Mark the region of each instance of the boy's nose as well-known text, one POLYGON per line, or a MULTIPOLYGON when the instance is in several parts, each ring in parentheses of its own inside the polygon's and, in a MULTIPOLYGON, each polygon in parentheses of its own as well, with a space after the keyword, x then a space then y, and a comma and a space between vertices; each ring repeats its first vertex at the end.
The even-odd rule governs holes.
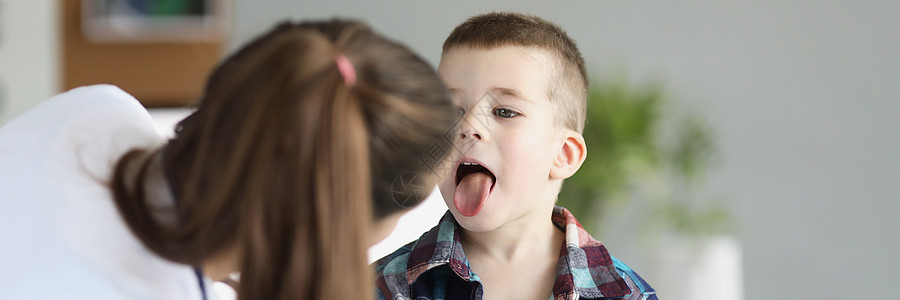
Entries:
POLYGON ((471 130, 465 130, 461 133, 460 138, 464 140, 468 137, 474 138, 480 140, 482 139, 482 137, 480 133, 475 132, 471 130))
POLYGON ((460 141, 465 142, 488 142, 491 138, 490 129, 490 116, 492 115, 489 109, 490 108, 475 106, 463 114, 459 128, 460 132, 460 141))
POLYGON ((460 129, 460 140, 463 142, 486 141, 489 139, 488 128, 482 125, 476 121, 469 119, 465 119, 460 129))

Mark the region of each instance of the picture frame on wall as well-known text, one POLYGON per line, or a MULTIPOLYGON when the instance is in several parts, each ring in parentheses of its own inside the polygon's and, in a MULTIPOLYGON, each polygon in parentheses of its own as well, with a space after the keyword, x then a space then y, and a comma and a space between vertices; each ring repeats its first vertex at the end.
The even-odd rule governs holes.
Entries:
POLYGON ((227 6, 224 0, 82 0, 82 15, 81 30, 89 41, 97 43, 168 42, 197 42, 221 40, 225 31, 227 6))

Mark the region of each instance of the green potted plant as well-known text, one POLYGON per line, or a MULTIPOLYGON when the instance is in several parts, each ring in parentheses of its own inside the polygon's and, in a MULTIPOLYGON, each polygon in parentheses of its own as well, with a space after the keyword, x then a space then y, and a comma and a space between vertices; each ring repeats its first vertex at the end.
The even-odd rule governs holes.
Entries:
POLYGON ((584 136, 588 151, 587 159, 578 172, 564 183, 558 203, 572 211, 589 231, 602 235, 605 229, 603 219, 631 201, 646 201, 648 208, 642 230, 645 236, 654 232, 696 237, 725 233, 730 230, 730 215, 718 201, 697 197, 695 191, 709 165, 714 149, 711 132, 703 119, 696 115, 680 113, 672 106, 660 84, 648 83, 637 85, 629 83, 625 76, 619 76, 593 85, 589 92, 584 136))
POLYGON ((614 252, 624 256, 667 299, 722 300, 741 299, 742 290, 740 246, 732 234, 732 217, 719 198, 706 197, 701 190, 704 175, 710 164, 714 146, 711 130, 699 115, 685 112, 672 104, 661 84, 656 83, 632 84, 623 75, 595 84, 589 92, 586 123, 584 135, 588 151, 587 159, 578 172, 564 182, 558 204, 567 207, 594 236, 602 241, 613 240, 614 252))

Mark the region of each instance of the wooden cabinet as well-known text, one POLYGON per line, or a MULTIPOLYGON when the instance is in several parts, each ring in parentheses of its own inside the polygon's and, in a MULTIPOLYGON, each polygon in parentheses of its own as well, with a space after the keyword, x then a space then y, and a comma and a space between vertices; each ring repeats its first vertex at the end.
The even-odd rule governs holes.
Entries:
POLYGON ((192 42, 180 41, 113 42, 97 43, 88 40, 82 32, 82 0, 60 0, 60 5, 62 88, 66 90, 79 86, 101 83, 115 84, 133 95, 148 107, 160 107, 183 106, 194 104, 201 94, 207 76, 221 58, 223 50, 223 38, 192 42))

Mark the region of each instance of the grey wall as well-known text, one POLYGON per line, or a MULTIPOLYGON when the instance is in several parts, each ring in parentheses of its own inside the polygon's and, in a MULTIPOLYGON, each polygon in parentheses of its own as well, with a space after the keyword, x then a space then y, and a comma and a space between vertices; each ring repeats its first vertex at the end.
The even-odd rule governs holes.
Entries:
POLYGON ((634 77, 663 79, 681 106, 702 111, 715 128, 720 154, 707 189, 732 199, 744 255, 746 299, 794 299, 881 298, 900 270, 900 239, 895 229, 900 227, 900 187, 895 183, 900 176, 900 3, 887 1, 708 3, 677 1, 581 1, 553 5, 538 1, 497 1, 487 4, 477 1, 432 2, 278 1, 236 1, 234 9, 235 45, 268 27, 277 19, 340 16, 362 18, 386 34, 405 42, 436 64, 442 40, 453 27, 470 15, 491 10, 512 10, 537 14, 560 24, 576 39, 594 75, 622 68, 634 77))

